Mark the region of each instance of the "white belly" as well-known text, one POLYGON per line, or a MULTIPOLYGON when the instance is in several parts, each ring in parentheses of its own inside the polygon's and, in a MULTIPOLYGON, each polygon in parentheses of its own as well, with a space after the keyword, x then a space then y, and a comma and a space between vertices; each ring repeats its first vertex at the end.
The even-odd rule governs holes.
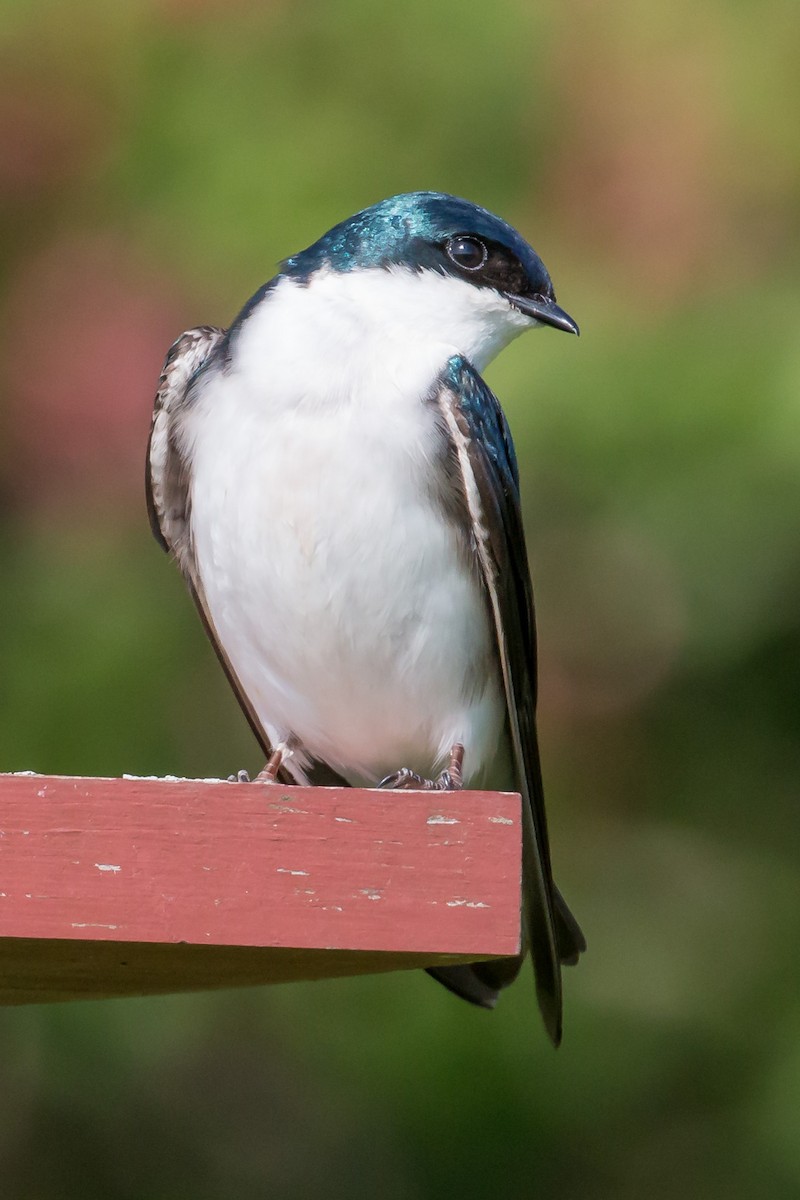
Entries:
POLYGON ((198 569, 214 625, 234 669, 273 744, 294 734, 306 753, 340 770, 352 782, 372 782, 404 765, 432 775, 457 741, 466 745, 466 776, 474 775, 494 754, 505 712, 487 612, 475 572, 466 572, 456 536, 425 485, 436 435, 432 411, 419 401, 303 407, 265 412, 235 375, 210 381, 202 408, 188 428, 193 437, 192 536, 198 569))

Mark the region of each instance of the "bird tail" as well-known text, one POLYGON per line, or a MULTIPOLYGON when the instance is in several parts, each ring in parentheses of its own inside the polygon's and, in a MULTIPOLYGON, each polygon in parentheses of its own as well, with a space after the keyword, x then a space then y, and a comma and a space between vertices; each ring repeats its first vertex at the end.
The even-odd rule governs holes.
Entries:
MULTIPOLYGON (((501 991, 515 980, 519 973, 524 959, 524 954, 510 957, 448 967, 429 967, 426 972, 449 990, 463 999, 481 1008, 492 1009, 496 1006, 501 991)), ((559 959, 562 965, 576 965, 579 955, 586 950, 586 940, 578 923, 558 889, 553 890, 555 936, 559 959)))
POLYGON ((585 937, 580 926, 557 887, 553 884, 553 906, 556 942, 559 959, 562 965, 576 965, 580 955, 586 951, 587 946, 585 937))
POLYGON ((477 1006, 488 1009, 494 1009, 502 989, 512 983, 519 973, 523 959, 522 955, 513 957, 445 967, 436 967, 426 968, 428 974, 457 996, 477 1006))

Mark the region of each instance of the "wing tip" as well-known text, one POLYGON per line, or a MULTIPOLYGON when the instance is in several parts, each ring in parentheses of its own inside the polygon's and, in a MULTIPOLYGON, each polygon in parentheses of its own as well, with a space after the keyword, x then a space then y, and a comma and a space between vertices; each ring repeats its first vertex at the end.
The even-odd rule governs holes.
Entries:
POLYGON ((548 1037, 554 1048, 558 1049, 562 1041, 563 1029, 563 1014, 559 972, 558 981, 558 986, 551 991, 545 988, 536 979, 536 992, 539 1011, 548 1037))

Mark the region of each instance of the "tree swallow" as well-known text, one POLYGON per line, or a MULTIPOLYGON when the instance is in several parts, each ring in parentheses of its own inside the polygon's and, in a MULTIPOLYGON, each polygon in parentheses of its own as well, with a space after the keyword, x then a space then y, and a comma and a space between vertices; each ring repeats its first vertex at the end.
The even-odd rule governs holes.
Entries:
MULTIPOLYGON (((439 788, 473 784, 523 793, 524 888, 523 943, 533 959, 539 1008, 554 1044, 561 1036, 561 963, 574 963, 585 945, 581 930, 553 883, 535 726, 536 648, 532 594, 521 515, 517 463, 505 414, 479 373, 519 333, 544 325, 577 334, 577 324, 557 304, 549 275, 536 253, 513 228, 485 209, 447 194, 419 192, 392 197, 356 214, 295 255, 249 300, 228 330, 203 325, 180 336, 168 352, 155 402, 148 460, 148 505, 155 537, 178 561, 219 658, 268 761, 266 776, 286 783, 439 788)), ((430 971, 457 995, 489 1009, 520 970, 520 957, 430 971)))

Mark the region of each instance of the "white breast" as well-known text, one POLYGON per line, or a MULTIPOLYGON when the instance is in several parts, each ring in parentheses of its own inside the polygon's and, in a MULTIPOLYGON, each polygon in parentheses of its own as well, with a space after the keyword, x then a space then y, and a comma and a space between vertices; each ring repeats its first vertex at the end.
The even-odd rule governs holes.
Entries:
MULTIPOLYGON (((437 343, 370 347, 362 324, 339 305, 335 322, 299 320, 289 304, 266 302, 243 327, 228 371, 209 376, 187 419, 184 438, 192 460, 191 517, 194 552, 212 619, 233 667, 273 743, 295 734, 304 752, 339 769, 351 782, 372 782, 403 765, 432 775, 457 741, 465 745, 468 776, 493 757, 505 712, 487 609, 475 571, 467 571, 455 531, 437 505, 429 481, 440 437, 432 405, 424 403, 432 381, 455 347, 437 343)), ((309 289, 296 298, 309 304, 309 289)))

